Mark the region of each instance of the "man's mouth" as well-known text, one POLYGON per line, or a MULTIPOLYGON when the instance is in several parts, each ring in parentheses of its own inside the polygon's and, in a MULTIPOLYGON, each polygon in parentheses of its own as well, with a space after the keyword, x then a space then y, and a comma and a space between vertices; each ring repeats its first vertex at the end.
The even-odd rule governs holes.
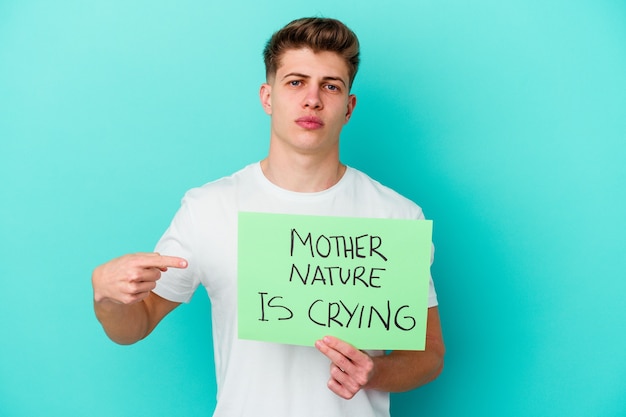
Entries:
POLYGON ((308 129, 318 129, 324 126, 324 124, 322 120, 318 117, 314 116, 304 116, 297 119, 296 120, 296 124, 303 128, 308 129))

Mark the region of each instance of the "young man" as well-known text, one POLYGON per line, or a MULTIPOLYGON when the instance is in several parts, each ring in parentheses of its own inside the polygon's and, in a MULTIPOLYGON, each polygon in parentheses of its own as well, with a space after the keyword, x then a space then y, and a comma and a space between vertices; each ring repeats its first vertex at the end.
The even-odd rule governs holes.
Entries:
POLYGON ((147 336, 165 315, 183 302, 188 302, 199 284, 205 285, 211 300, 218 393, 215 416, 389 416, 389 392, 409 390, 433 380, 442 369, 444 349, 434 288, 431 282, 425 351, 395 351, 385 355, 382 351, 360 351, 343 341, 330 336, 316 342, 315 347, 285 345, 237 339, 236 314, 237 212, 245 211, 343 216, 422 219, 424 215, 418 206, 358 171, 342 164, 339 159, 339 135, 355 108, 356 100, 350 89, 358 68, 359 48, 356 36, 342 23, 332 19, 308 18, 294 21, 273 35, 264 51, 267 82, 260 87, 260 99, 264 110, 271 118, 270 146, 267 158, 244 168, 233 175, 191 190, 186 194, 181 207, 153 253, 125 255, 96 268, 92 278, 96 314, 110 338, 120 344, 133 343, 147 336))

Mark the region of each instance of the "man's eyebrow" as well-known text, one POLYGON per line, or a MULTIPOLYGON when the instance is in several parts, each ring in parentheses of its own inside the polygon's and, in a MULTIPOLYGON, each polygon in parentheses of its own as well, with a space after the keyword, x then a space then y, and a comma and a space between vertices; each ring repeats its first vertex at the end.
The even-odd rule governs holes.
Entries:
POLYGON ((301 78, 305 78, 307 79, 311 77, 305 74, 294 72, 292 72, 287 74, 281 79, 283 80, 291 76, 301 78))
POLYGON ((323 80, 332 81, 338 81, 345 85, 346 87, 347 85, 346 83, 342 78, 338 77, 327 76, 323 78, 323 80))
MULTIPOLYGON (((291 76, 300 78, 309 79, 311 78, 311 76, 304 74, 296 72, 290 72, 292 73, 285 74, 282 79, 283 80, 291 76)), ((336 81, 341 82, 345 86, 347 85, 345 81, 340 77, 330 76, 326 76, 322 78, 322 80, 327 81, 336 81)))

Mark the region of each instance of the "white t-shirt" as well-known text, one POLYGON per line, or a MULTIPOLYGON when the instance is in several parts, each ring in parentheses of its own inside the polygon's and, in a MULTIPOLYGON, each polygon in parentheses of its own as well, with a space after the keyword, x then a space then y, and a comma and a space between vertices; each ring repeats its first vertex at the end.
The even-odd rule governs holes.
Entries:
MULTIPOLYGON (((200 283, 206 288, 211 301, 215 361, 217 382, 217 404, 214 417, 252 416, 259 417, 302 417, 313 416, 336 417, 355 416, 360 417, 389 416, 389 393, 372 390, 362 390, 351 400, 343 400, 327 388, 330 362, 316 348, 237 339, 237 217, 239 211, 380 218, 424 219, 421 207, 355 169, 348 167, 342 179, 330 189, 314 193, 300 193, 283 190, 266 179, 257 161, 232 175, 188 191, 170 226, 156 246, 156 251, 164 255, 179 256, 188 260, 188 269, 170 269, 162 275, 154 292, 163 298, 178 302, 188 302, 200 283)), ((437 298, 431 278, 430 286, 429 307, 437 305, 437 298)), ((382 355, 383 351, 367 351, 371 355, 382 355)))

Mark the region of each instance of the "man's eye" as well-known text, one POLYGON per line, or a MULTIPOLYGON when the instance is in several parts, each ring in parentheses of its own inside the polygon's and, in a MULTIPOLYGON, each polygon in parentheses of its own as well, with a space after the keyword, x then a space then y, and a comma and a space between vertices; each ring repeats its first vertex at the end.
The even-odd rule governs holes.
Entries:
POLYGON ((329 84, 325 86, 327 87, 326 88, 331 91, 339 91, 339 87, 338 87, 334 85, 329 84))
POLYGON ((293 80, 289 82, 289 85, 294 86, 299 86, 301 83, 301 81, 297 80, 293 80))

